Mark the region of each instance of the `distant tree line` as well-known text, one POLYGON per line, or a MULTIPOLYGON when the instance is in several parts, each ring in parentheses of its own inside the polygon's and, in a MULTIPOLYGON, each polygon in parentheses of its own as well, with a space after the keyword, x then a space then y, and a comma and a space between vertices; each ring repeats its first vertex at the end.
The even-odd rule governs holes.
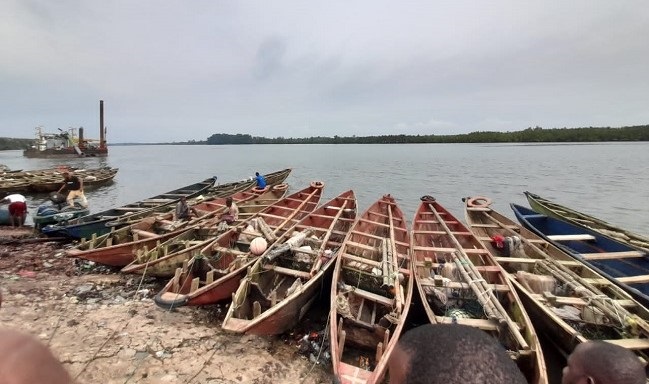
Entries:
MULTIPOLYGON (((532 143, 555 142, 594 142, 617 141, 649 141, 649 125, 616 128, 606 127, 560 128, 545 129, 540 127, 530 127, 522 131, 508 132, 480 131, 466 134, 450 135, 390 135, 368 136, 350 136, 344 137, 336 135, 332 137, 319 136, 304 138, 290 138, 282 137, 270 138, 253 136, 249 134, 230 134, 222 133, 210 135, 205 141, 193 140, 183 142, 163 143, 145 143, 152 145, 168 144, 173 145, 206 145, 281 144, 399 144, 422 143, 532 143)), ((7 150, 24 149, 33 143, 33 139, 0 138, 0 150, 7 150)), ((122 143, 112 145, 143 145, 138 143, 122 143)))
POLYGON ((280 137, 275 138, 255 137, 248 134, 213 134, 204 141, 192 141, 179 144, 235 145, 240 144, 395 144, 418 143, 520 143, 553 142, 592 142, 615 141, 649 141, 649 125, 616 128, 606 127, 560 128, 545 129, 537 126, 514 132, 502 132, 484 131, 455 135, 392 135, 343 137, 339 136, 327 137, 290 138, 280 137))
POLYGON ((0 137, 0 150, 9 150, 24 149, 33 144, 34 140, 32 139, 9 138, 0 137))

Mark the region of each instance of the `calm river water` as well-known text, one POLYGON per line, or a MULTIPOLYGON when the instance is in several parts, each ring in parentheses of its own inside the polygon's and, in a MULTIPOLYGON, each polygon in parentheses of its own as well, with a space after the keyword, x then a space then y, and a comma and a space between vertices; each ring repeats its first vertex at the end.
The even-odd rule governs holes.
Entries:
MULTIPOLYGON (((257 171, 265 173, 289 167, 294 170, 288 180, 292 190, 303 188, 310 180, 321 180, 326 184, 322 203, 348 189, 354 189, 359 200, 359 207, 362 211, 383 194, 389 193, 396 197, 407 217, 412 217, 422 195, 431 195, 459 218, 463 219, 461 197, 483 195, 493 199, 495 209, 513 218, 509 203, 527 204, 522 192, 527 190, 624 227, 645 234, 649 234, 649 143, 598 143, 594 144, 545 144, 541 145, 461 144, 359 145, 260 145, 224 146, 111 146, 108 158, 40 159, 25 159, 20 151, 0 151, 0 163, 15 169, 27 170, 45 168, 63 164, 87 168, 103 166, 119 167, 114 183, 86 192, 93 212, 135 201, 216 175, 221 183, 251 177, 257 171)), ((30 196, 29 207, 36 208, 47 196, 30 196)))

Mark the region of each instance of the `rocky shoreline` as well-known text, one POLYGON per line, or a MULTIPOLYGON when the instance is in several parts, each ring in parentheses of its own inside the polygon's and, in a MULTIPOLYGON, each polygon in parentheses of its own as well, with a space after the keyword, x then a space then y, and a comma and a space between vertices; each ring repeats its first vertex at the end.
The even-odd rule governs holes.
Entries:
POLYGON ((150 278, 120 274, 117 270, 66 257, 63 252, 64 245, 36 237, 31 228, 21 229, 1 228, 0 233, 0 292, 2 296, 0 310, 1 327, 21 330, 35 336, 48 346, 78 383, 283 383, 331 383, 331 365, 315 361, 300 346, 300 341, 310 330, 297 330, 279 337, 242 336, 225 333, 219 326, 227 308, 217 305, 197 308, 185 307, 168 312, 155 306, 152 298, 165 282, 150 278))

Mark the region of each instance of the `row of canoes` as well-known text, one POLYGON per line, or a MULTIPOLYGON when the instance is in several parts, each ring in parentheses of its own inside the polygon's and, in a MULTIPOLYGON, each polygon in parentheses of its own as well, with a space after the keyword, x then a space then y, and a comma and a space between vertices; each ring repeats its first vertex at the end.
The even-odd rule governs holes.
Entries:
POLYGON ((491 209, 484 199, 466 199, 465 225, 433 198, 422 198, 410 229, 394 198, 384 195, 358 217, 354 192, 347 191, 319 206, 324 184, 316 182, 286 197, 286 186, 231 193, 241 210, 239 221, 227 226, 218 218, 225 209, 222 196, 193 203, 201 216, 186 223, 175 223, 169 216, 159 215, 111 231, 105 236, 91 236, 66 252, 70 255, 120 267, 125 272, 169 278, 167 285, 154 297, 157 305, 166 309, 189 305, 204 305, 232 299, 222 326, 228 331, 266 335, 281 333, 295 326, 313 303, 322 283, 332 278, 329 321, 331 352, 334 372, 343 383, 380 383, 387 375, 387 362, 403 329, 414 295, 419 295, 430 323, 461 323, 482 329, 500 342, 531 383, 546 383, 549 379, 536 332, 547 333, 566 354, 586 340, 601 339, 630 348, 646 361, 649 353, 649 314, 641 289, 643 277, 616 276, 608 269, 647 259, 640 248, 615 254, 603 246, 605 239, 594 235, 557 233, 545 234, 524 227, 543 214, 526 212, 520 217, 522 226, 491 209), (578 240, 596 244, 590 251, 579 256, 567 246, 578 240), (602 267, 603 262, 612 262, 614 266, 602 267))
POLYGON ((0 193, 19 193, 24 194, 53 192, 59 190, 64 181, 63 172, 71 172, 82 180, 85 188, 91 188, 111 183, 118 172, 118 168, 106 167, 87 169, 76 169, 65 167, 59 167, 57 168, 36 170, 30 171, 6 172, 0 175, 0 193))

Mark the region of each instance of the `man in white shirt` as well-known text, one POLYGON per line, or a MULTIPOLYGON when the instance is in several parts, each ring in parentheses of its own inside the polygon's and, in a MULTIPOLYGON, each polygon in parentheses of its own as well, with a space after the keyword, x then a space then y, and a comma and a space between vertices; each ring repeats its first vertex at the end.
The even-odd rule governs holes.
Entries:
POLYGON ((26 198, 20 194, 10 194, 0 201, 0 203, 5 204, 9 204, 8 207, 9 215, 12 227, 20 227, 24 225, 25 220, 27 212, 26 198))

